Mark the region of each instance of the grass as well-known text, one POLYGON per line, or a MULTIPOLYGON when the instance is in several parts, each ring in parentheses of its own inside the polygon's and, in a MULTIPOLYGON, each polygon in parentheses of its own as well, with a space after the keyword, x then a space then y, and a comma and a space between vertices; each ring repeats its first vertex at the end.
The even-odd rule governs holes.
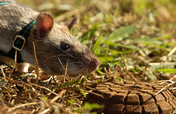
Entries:
MULTIPOLYGON (((5 96, 2 99, 13 107, 22 106, 19 104, 36 103, 36 104, 25 105, 30 109, 34 109, 33 107, 40 112, 48 111, 53 112, 51 111, 70 113, 76 112, 81 113, 85 112, 89 113, 91 108, 102 107, 88 104, 82 105, 82 101, 88 92, 89 91, 84 89, 89 85, 94 86, 99 83, 108 81, 119 80, 121 81, 126 80, 137 80, 151 82, 156 82, 164 79, 168 80, 174 76, 176 72, 175 68, 176 62, 175 50, 176 42, 175 36, 176 28, 176 21, 175 19, 176 15, 175 11, 176 3, 174 0, 124 0, 96 0, 98 1, 90 0, 73 1, 67 0, 62 1, 60 0, 50 0, 40 1, 30 0, 32 1, 17 0, 18 2, 29 5, 31 7, 41 12, 44 11, 50 12, 54 17, 56 22, 68 21, 69 20, 76 15, 78 15, 78 22, 70 32, 79 39, 81 43, 89 47, 89 49, 97 55, 101 61, 101 67, 95 72, 82 77, 79 79, 74 79, 66 78, 65 84, 60 76, 58 79, 52 79, 49 81, 51 85, 49 86, 47 82, 42 82, 38 85, 25 83, 25 81, 20 82, 14 86, 10 83, 4 85, 2 80, 1 95, 5 96), (25 99, 20 102, 17 102, 19 97, 25 99), (17 96, 12 97, 13 94, 17 96), (57 85, 53 82, 56 81, 57 85), (18 92, 20 89, 21 93, 18 92)), ((26 80, 26 78, 21 77, 21 80, 26 80)), ((9 69, 5 69, 6 73, 10 70, 9 69)), ((17 76, 14 72, 12 76, 17 76)), ((35 79, 31 80, 32 83, 35 79)), ((172 79, 173 82, 176 79, 172 79)))

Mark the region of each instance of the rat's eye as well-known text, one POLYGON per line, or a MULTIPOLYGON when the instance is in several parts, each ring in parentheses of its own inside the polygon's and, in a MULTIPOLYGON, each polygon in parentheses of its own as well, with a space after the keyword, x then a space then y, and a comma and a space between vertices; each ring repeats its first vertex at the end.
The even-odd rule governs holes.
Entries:
POLYGON ((61 49, 64 50, 68 50, 70 48, 70 44, 66 43, 61 43, 61 49))

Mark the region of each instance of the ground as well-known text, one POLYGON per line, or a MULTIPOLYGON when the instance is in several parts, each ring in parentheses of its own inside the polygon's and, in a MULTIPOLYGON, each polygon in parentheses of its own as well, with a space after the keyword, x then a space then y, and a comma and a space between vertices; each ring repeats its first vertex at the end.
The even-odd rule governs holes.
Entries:
POLYGON ((90 74, 74 79, 67 76, 48 76, 40 70, 39 76, 43 79, 38 81, 36 78, 36 67, 31 66, 28 74, 22 74, 15 70, 13 70, 13 65, 1 65, 0 76, 1 83, 0 84, 0 98, 2 113, 18 112, 21 113, 29 113, 33 112, 38 113, 53 113, 51 112, 60 113, 89 113, 91 108, 95 108, 97 106, 89 105, 83 105, 83 101, 87 94, 97 85, 103 82, 109 82, 129 80, 153 83, 153 82, 162 84, 169 89, 175 94, 174 88, 175 84, 175 79, 174 77, 176 72, 175 68, 176 62, 175 50, 176 38, 175 34, 176 30, 175 10, 176 2, 173 0, 158 0, 154 1, 150 0, 124 0, 84 0, 80 1, 76 0, 72 1, 68 0, 44 0, 46 1, 39 0, 35 1, 35 0, 26 1, 22 0, 16 0, 19 3, 25 4, 40 12, 49 12, 54 16, 55 22, 59 23, 71 20, 76 16, 78 16, 77 22, 70 32, 80 40, 80 42, 87 46, 93 52, 98 56, 101 61, 101 65, 98 70, 90 74), (44 80, 42 77, 48 77, 44 80), (172 86, 167 86, 168 83, 172 86))

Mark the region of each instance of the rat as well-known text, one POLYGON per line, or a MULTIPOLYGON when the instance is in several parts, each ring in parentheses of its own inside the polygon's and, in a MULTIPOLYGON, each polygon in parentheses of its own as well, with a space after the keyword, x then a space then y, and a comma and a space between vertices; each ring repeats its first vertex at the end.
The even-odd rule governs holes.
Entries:
POLYGON ((0 0, 0 63, 13 63, 15 58, 15 53, 17 50, 17 67, 19 71, 23 72, 27 72, 29 64, 35 66, 35 61, 33 41, 35 45, 36 54, 39 66, 43 70, 49 75, 61 75, 65 74, 65 70, 67 66, 67 74, 71 77, 76 77, 80 75, 84 75, 90 73, 98 68, 100 64, 99 58, 95 55, 85 46, 79 42, 77 38, 70 34, 69 29, 72 27, 76 20, 76 18, 70 21, 63 23, 58 24, 54 22, 53 17, 49 13, 45 12, 38 12, 27 6, 17 4, 15 0, 0 0))

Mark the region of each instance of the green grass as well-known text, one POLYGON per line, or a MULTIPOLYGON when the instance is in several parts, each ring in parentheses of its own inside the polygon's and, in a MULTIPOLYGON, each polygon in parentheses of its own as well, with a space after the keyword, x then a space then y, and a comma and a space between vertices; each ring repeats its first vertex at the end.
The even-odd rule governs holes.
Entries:
MULTIPOLYGON (((96 84, 100 82, 116 80, 132 80, 132 76, 141 81, 154 82, 164 78, 161 77, 165 75, 165 79, 168 79, 176 73, 175 64, 176 66, 176 57, 175 52, 172 51, 176 45, 176 1, 174 0, 108 0, 94 0, 96 1, 88 0, 77 0, 73 1, 67 0, 62 1, 58 0, 48 0, 42 1, 30 0, 32 1, 16 0, 28 5, 41 12, 45 11, 49 12, 54 16, 55 20, 60 19, 59 22, 71 20, 75 15, 79 15, 78 18, 78 22, 73 28, 70 32, 75 36, 77 36, 80 42, 85 45, 94 53, 98 56, 101 61, 101 65, 95 73, 86 75, 80 79, 76 80, 71 80, 67 83, 62 85, 62 88, 72 87, 73 86, 75 90, 79 91, 81 95, 86 96, 83 88, 87 85, 96 84), (45 10, 39 10, 39 7, 47 3, 51 3, 56 5, 45 10), (62 10, 56 7, 58 5, 62 5, 65 4, 71 6, 71 10, 62 10), (64 14, 71 13, 69 16, 64 14), (77 10, 76 13, 71 11, 77 10)), ((86 104, 80 108, 73 110, 81 114, 83 110, 87 110, 89 113, 91 108, 100 108, 101 106, 86 104)), ((69 99, 68 102, 69 106, 72 106, 76 100, 69 99)))

